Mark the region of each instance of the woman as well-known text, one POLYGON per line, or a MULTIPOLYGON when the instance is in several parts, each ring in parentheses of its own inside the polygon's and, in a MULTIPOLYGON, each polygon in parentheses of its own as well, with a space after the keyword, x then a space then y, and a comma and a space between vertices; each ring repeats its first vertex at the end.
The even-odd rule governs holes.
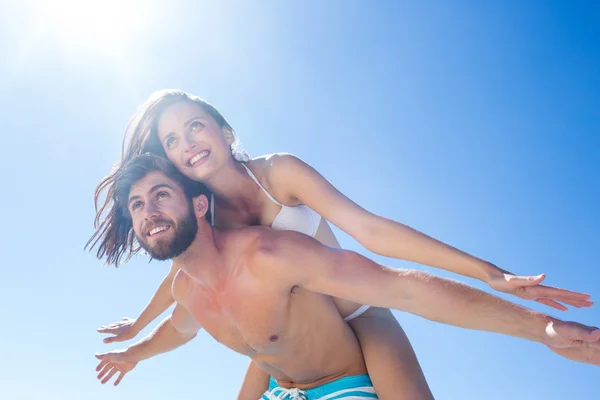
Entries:
MULTIPOLYGON (((415 262, 444 269, 484 281, 494 289, 539 302, 561 310, 567 310, 560 302, 577 307, 592 305, 587 295, 539 285, 545 276, 519 277, 396 222, 368 212, 343 195, 313 168, 292 155, 278 154, 250 159, 239 147, 233 129, 215 108, 201 99, 184 92, 168 90, 154 93, 138 111, 128 126, 124 144, 122 163, 144 152, 149 152, 167 157, 184 174, 190 178, 204 183, 213 193, 213 223, 220 228, 232 228, 250 225, 266 225, 278 229, 293 229, 312 236, 329 246, 339 247, 328 221, 352 236, 370 251, 382 255, 415 262)), ((362 307, 340 299, 335 299, 338 309, 355 333, 363 351, 367 368, 381 399, 398 399, 400 395, 412 399, 428 399, 432 396, 409 342, 401 328, 389 310, 362 307)), ((130 339, 172 304, 171 283, 178 268, 174 264, 148 305, 136 320, 126 319, 98 330, 117 335, 104 340, 108 343, 130 339)), ((251 363, 240 393, 240 399, 258 399, 266 389, 269 377, 251 363)), ((110 175, 96 188, 96 202, 114 177, 110 175)), ((118 264, 121 254, 108 254, 109 261, 118 264)), ((106 203, 98 211, 96 224, 105 209, 106 203)), ((105 256, 105 246, 101 242, 98 253, 105 256)), ((100 225, 100 230, 108 227, 100 225)))

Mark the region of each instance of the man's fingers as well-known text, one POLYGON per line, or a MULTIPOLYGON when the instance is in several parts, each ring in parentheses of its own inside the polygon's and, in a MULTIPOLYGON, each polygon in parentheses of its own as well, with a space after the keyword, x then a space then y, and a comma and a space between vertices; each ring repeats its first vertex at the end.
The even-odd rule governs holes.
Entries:
POLYGON ((108 362, 107 360, 103 360, 97 365, 96 370, 96 371, 100 371, 108 362))
POLYGON ((574 322, 561 322, 559 323, 554 323, 548 328, 565 339, 573 340, 577 340, 585 342, 596 342, 600 341, 600 329, 596 327, 592 327, 574 322))
POLYGON ((108 382, 118 371, 117 369, 113 367, 108 374, 104 379, 102 379, 101 383, 104 384, 108 382))
POLYGON ((541 298, 535 299, 536 303, 537 302, 562 311, 567 311, 567 307, 559 303, 549 299, 541 298))
POLYGON ((123 356, 120 353, 116 352, 110 352, 106 353, 100 354, 95 354, 95 357, 100 360, 101 360, 106 363, 107 362, 117 362, 117 363, 121 361, 123 356))
POLYGON ((114 386, 118 386, 121 381, 125 375, 127 373, 120 371, 119 375, 115 381, 114 384, 114 386))
POLYGON ((114 368, 114 364, 110 363, 107 363, 102 369, 97 376, 97 379, 102 379, 102 377, 106 375, 107 372, 114 368))
POLYGON ((587 334, 583 335, 582 340, 586 342, 599 342, 600 340, 600 329, 596 328, 591 328, 591 329, 587 334))

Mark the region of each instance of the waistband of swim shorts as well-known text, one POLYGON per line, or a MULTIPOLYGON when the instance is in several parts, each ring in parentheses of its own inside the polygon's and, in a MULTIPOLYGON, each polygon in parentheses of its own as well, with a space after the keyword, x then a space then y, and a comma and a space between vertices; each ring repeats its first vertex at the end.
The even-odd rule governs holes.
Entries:
MULTIPOLYGON (((305 392, 309 398, 317 398, 345 390, 364 387, 372 387, 372 382, 367 374, 361 374, 363 375, 346 376, 314 388, 306 389, 305 392)), ((276 380, 271 376, 269 384, 269 391, 279 387, 276 380)), ((376 395, 373 398, 377 399, 376 395)))

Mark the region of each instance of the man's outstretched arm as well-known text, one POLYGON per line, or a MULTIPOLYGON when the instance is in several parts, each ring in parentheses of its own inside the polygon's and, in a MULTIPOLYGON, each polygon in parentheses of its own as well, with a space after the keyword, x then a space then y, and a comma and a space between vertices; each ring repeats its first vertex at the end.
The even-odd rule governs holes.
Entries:
POLYGON ((470 329, 501 333, 543 343, 556 348, 585 347, 584 354, 579 355, 570 353, 568 358, 600 365, 600 330, 573 323, 566 323, 543 314, 527 309, 461 283, 417 271, 392 269, 384 267, 354 252, 329 248, 304 235, 287 232, 278 232, 268 237, 257 253, 256 266, 258 270, 264 269, 289 285, 297 285, 312 291, 346 299, 360 303, 406 311, 434 321, 470 329))
POLYGON ((126 373, 130 371, 136 366, 138 362, 143 360, 165 352, 171 351, 185 344, 194 338, 200 329, 200 327, 193 318, 183 307, 178 304, 172 314, 160 323, 158 327, 147 336, 135 344, 124 350, 118 350, 96 355, 100 362, 96 369, 99 373, 98 377, 103 384, 107 382, 119 371, 119 377, 115 380, 114 385, 118 385, 126 373))

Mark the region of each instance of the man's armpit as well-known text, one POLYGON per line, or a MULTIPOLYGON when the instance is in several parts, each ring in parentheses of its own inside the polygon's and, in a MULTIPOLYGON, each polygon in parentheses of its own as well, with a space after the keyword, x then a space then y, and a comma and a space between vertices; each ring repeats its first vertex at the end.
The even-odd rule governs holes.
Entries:
POLYGON ((171 321, 175 329, 179 332, 186 335, 192 335, 197 333, 201 328, 201 326, 195 319, 181 304, 177 304, 171 316, 171 321))

